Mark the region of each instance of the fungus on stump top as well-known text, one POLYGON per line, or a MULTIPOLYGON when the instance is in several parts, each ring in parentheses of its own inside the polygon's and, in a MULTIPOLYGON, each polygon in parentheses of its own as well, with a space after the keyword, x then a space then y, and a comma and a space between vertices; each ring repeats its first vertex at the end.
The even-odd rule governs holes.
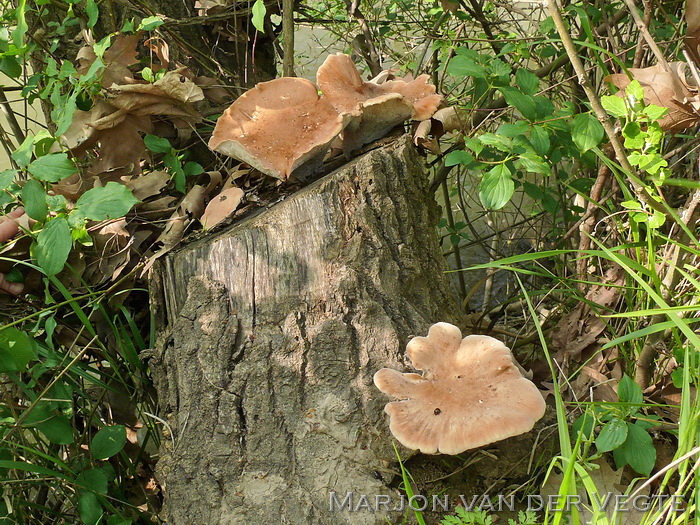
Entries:
POLYGON ((409 119, 422 120, 429 118, 433 115, 442 101, 442 97, 436 93, 436 87, 428 83, 430 76, 424 75, 408 82, 402 79, 387 81, 383 83, 363 82, 351 58, 347 55, 339 53, 335 55, 329 55, 317 72, 317 83, 323 94, 338 112, 349 114, 353 118, 343 133, 343 149, 346 154, 384 136, 397 125, 409 119))
POLYGON ((325 98, 321 98, 315 85, 306 79, 286 77, 260 83, 237 99, 218 120, 209 144, 210 149, 245 162, 262 172, 285 181, 294 170, 301 174, 310 173, 320 166, 332 142, 339 134, 347 123, 346 116, 339 114, 325 98))
POLYGON ((462 339, 460 329, 448 323, 437 323, 431 327, 427 337, 415 337, 407 344, 407 353, 414 367, 424 371, 423 375, 384 368, 375 373, 374 383, 382 392, 399 400, 387 404, 385 410, 390 415, 390 431, 405 447, 429 454, 457 454, 530 431, 545 412, 545 402, 537 387, 522 375, 509 350, 502 342, 488 336, 474 335, 462 339))

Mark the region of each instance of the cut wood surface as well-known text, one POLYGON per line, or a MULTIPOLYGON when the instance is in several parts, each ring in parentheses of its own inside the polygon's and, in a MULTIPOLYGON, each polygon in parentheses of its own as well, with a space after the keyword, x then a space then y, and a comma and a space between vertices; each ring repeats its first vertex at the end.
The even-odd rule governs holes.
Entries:
POLYGON ((383 409, 388 399, 372 385, 372 376, 380 367, 407 368, 405 345, 412 335, 423 335, 434 321, 460 322, 458 306, 448 287, 436 233, 438 210, 429 192, 424 162, 406 136, 389 145, 370 151, 276 205, 238 223, 219 234, 203 238, 163 258, 154 269, 150 285, 160 340, 151 362, 163 417, 167 422, 157 473, 165 494, 164 518, 172 525, 255 524, 373 524, 396 518, 385 513, 330 511, 331 492, 342 500, 348 492, 370 495, 388 494, 398 499, 397 491, 388 487, 396 458, 383 409))

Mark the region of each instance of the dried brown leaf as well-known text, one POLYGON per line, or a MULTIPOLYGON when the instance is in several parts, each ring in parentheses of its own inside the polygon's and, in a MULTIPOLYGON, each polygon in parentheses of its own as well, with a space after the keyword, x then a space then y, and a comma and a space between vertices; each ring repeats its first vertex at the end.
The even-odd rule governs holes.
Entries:
POLYGON ((200 220, 204 228, 208 229, 212 228, 233 214, 240 204, 245 192, 239 188, 233 187, 223 191, 209 202, 200 220))

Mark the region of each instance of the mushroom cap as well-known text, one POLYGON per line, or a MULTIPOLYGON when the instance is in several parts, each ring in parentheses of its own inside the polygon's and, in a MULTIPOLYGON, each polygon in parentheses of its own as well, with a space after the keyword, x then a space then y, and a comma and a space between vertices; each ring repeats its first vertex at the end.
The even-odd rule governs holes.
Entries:
POLYGON ((431 327, 427 337, 415 337, 407 344, 407 353, 415 368, 423 370, 424 374, 404 373, 385 368, 375 373, 374 382, 378 389, 388 395, 400 399, 386 404, 385 411, 390 417, 390 431, 404 446, 429 454, 441 453, 453 455, 530 431, 545 412, 544 399, 534 384, 522 376, 508 348, 501 342, 488 336, 472 335, 462 339, 460 329, 448 323, 437 323, 431 327))
POLYGON ((312 171, 320 165, 332 142, 340 133, 348 122, 347 117, 338 113, 325 98, 319 97, 318 90, 312 82, 301 78, 281 78, 260 83, 237 99, 218 120, 209 144, 210 149, 245 162, 262 172, 285 181, 293 171, 306 172, 312 171))

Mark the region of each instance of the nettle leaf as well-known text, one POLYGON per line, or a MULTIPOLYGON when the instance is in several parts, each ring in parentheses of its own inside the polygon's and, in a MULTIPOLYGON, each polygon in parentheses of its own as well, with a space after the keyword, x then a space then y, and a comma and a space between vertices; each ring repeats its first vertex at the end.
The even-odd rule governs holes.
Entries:
POLYGON ((510 153, 513 147, 512 142, 509 138, 504 137, 491 133, 482 133, 478 138, 481 143, 490 146, 492 146, 499 150, 503 152, 510 153))
POLYGON ((147 134, 144 138, 144 143, 147 148, 151 151, 155 153, 167 153, 171 152, 173 148, 169 141, 165 138, 156 136, 155 135, 147 134))
POLYGON ((624 443, 627 438, 628 429, 626 422, 618 418, 614 418, 604 426, 597 437, 595 441, 598 451, 603 452, 609 452, 619 447, 624 443))
POLYGON ((510 200, 514 192, 515 187, 511 171, 506 164, 501 164, 496 166, 484 175, 481 181, 479 189, 479 196, 482 203, 488 209, 498 210, 507 204, 510 200))
POLYGON ((142 20, 138 27, 138 31, 151 31, 163 25, 164 21, 160 17, 156 16, 151 16, 142 20))
POLYGON ((643 393, 641 388, 635 381, 625 374, 618 383, 618 397, 620 402, 624 403, 628 403, 633 405, 637 405, 637 407, 643 403, 643 393))
POLYGON ((627 464, 638 473, 648 477, 656 462, 656 451, 651 437, 644 427, 640 422, 627 423, 627 439, 617 450, 627 464))
POLYGON ((116 182, 108 182, 106 186, 94 188, 86 192, 80 197, 76 203, 76 208, 80 210, 87 219, 99 221, 122 217, 128 213, 134 205, 141 201, 134 197, 131 191, 125 186, 116 182))
POLYGON ((627 115, 627 108, 625 102, 622 98, 615 96, 602 96, 601 99, 601 103, 604 109, 611 115, 617 118, 626 117, 627 115))
POLYGON ((540 80, 535 74, 528 70, 523 68, 519 68, 516 73, 516 83, 522 92, 528 95, 533 95, 539 90, 539 86, 540 80))
POLYGON ((120 452, 126 443, 126 428, 122 425, 112 425, 102 429, 93 437, 90 448, 92 454, 95 459, 101 460, 110 458, 120 452))
POLYGON ((252 8, 251 14, 253 15, 251 20, 256 30, 262 33, 264 32, 264 24, 266 13, 266 7, 263 0, 256 0, 252 8))
POLYGON ((524 169, 529 172, 534 173, 538 173, 544 175, 551 175, 551 169, 544 160, 540 157, 534 154, 529 154, 527 155, 523 155, 518 159, 517 164, 524 169))
POLYGON ((37 346, 35 341, 26 333, 14 327, 8 327, 0 330, 0 373, 17 372, 25 370, 30 362, 37 358, 37 346))
POLYGON ((46 218, 48 214, 47 194, 42 184, 38 181, 34 179, 29 179, 22 188, 21 195, 22 202, 26 213, 30 218, 42 223, 46 218))
POLYGON ((456 150, 449 153, 445 156, 445 166, 465 165, 469 165, 474 161, 473 156, 469 153, 463 150, 456 150))
POLYGON ((78 170, 66 153, 53 153, 39 158, 32 162, 27 169, 37 180, 48 182, 58 182, 78 172, 78 170))
POLYGON ((575 116, 572 122, 571 129, 572 139, 578 148, 584 153, 597 145, 602 140, 604 133, 604 129, 601 123, 594 116, 589 113, 583 113, 575 116))
POLYGON ((451 59, 446 70, 448 74, 457 77, 470 77, 483 79, 487 77, 486 69, 481 65, 477 63, 473 58, 459 55, 451 59))
POLYGON ((62 217, 58 217, 49 221, 39 233, 37 237, 35 252, 37 263, 49 276, 58 274, 64 267, 72 247, 72 239, 69 225, 66 219, 62 217))

